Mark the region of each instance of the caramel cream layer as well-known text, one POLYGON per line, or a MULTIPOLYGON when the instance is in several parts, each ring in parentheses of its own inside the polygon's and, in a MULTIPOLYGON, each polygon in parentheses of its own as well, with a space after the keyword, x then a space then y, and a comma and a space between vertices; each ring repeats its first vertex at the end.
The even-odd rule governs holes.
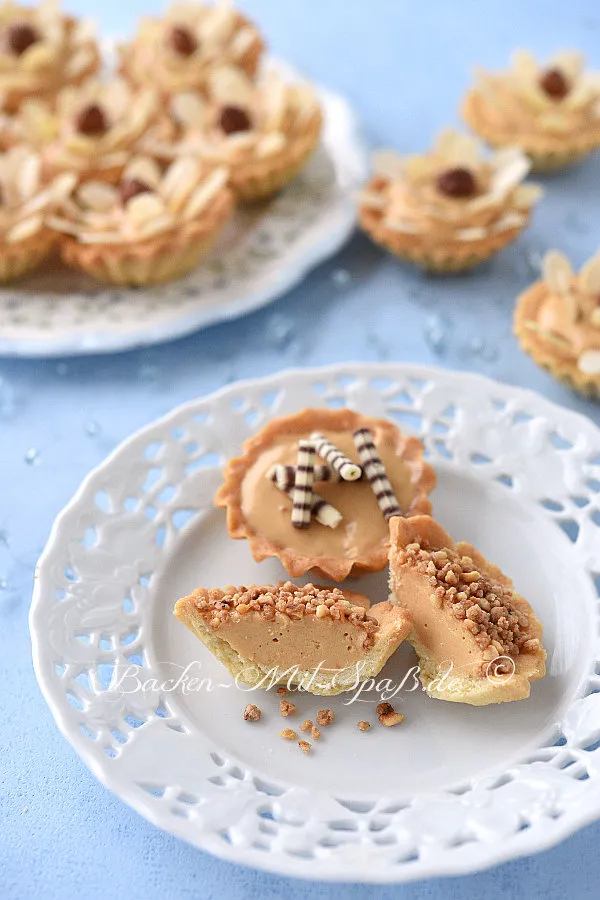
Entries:
MULTIPOLYGON (((241 506, 246 523, 254 533, 266 536, 281 547, 292 547, 299 553, 308 556, 359 558, 375 546, 388 538, 388 528, 366 477, 359 482, 315 483, 314 487, 320 496, 335 507, 343 516, 342 522, 335 530, 322 525, 313 520, 308 528, 300 531, 291 525, 291 501, 281 493, 266 476, 274 464, 295 465, 297 456, 299 438, 310 435, 278 436, 246 473, 241 486, 241 506)), ((374 440, 401 508, 406 513, 415 495, 409 467, 400 457, 393 432, 373 428, 374 440)), ((355 462, 359 461, 351 433, 324 429, 325 436, 355 462)))

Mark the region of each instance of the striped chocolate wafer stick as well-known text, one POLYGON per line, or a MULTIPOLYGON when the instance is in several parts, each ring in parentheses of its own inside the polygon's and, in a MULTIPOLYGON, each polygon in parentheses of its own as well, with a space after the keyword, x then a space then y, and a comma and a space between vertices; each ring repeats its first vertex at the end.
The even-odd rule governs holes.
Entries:
POLYGON ((370 429, 362 428, 354 432, 353 437, 364 471, 386 521, 393 516, 401 516, 402 512, 383 464, 377 452, 370 429))
POLYGON ((316 453, 320 456, 339 474, 340 478, 346 481, 354 481, 359 480, 362 476, 362 468, 351 460, 322 434, 318 432, 311 433, 311 440, 315 442, 316 453))
POLYGON ((315 445, 313 441, 299 440, 298 445, 298 454, 295 475, 295 480, 292 495, 292 526, 299 529, 307 528, 310 524, 313 496, 315 445))
MULTIPOLYGON (((313 491, 312 495, 313 499, 311 510, 311 515, 322 525, 332 528, 336 528, 342 520, 342 515, 336 508, 313 491)), ((271 480, 278 489, 289 496, 291 496, 295 484, 286 482, 282 484, 277 477, 278 473, 277 470, 281 468, 289 468, 282 466, 272 466, 267 473, 267 477, 271 480)), ((295 480, 295 467, 290 467, 293 471, 295 480)), ((318 468, 319 467, 315 467, 315 472, 318 468)))
MULTIPOLYGON (((296 470, 294 465, 288 465, 278 464, 272 466, 267 473, 267 477, 275 483, 284 491, 290 490, 294 487, 296 470)), ((339 476, 328 465, 314 465, 314 482, 322 482, 339 481, 339 476)))

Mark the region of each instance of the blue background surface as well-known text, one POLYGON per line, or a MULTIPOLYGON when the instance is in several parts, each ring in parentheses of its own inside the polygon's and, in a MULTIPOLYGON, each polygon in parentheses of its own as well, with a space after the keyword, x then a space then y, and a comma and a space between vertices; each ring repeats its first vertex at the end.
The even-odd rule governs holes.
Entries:
MULTIPOLYGON (((527 235, 493 262, 468 277, 437 279, 420 275, 390 259, 357 235, 334 260, 320 267, 301 286, 264 311, 172 344, 110 357, 46 361, 0 360, 0 675, 2 690, 0 725, 0 898, 106 897, 183 898, 310 897, 320 900, 335 898, 477 898, 598 897, 600 824, 585 829, 552 851, 467 878, 432 881, 393 888, 310 884, 263 874, 214 859, 153 828, 100 786, 59 734, 37 688, 31 667, 27 617, 34 567, 54 519, 89 470, 130 433, 181 402, 213 390, 234 379, 268 374, 289 366, 352 360, 420 361, 488 374, 510 383, 528 386, 600 423, 600 407, 573 397, 522 355, 510 333, 514 298, 535 276, 535 264, 544 249, 559 245, 580 265, 600 244, 599 157, 546 182, 548 193, 527 235)), ((596 0, 487 0, 427 0, 249 0, 241 6, 258 19, 273 49, 314 79, 345 93, 359 111, 371 142, 413 152, 427 145, 439 126, 456 120, 456 109, 474 63, 502 66, 513 47, 527 44, 543 55, 565 46, 580 47, 600 69, 600 8, 596 0)), ((74 12, 100 17, 105 32, 124 36, 140 13, 161 7, 158 2, 105 0, 102 7, 84 0, 69 5, 74 12)))

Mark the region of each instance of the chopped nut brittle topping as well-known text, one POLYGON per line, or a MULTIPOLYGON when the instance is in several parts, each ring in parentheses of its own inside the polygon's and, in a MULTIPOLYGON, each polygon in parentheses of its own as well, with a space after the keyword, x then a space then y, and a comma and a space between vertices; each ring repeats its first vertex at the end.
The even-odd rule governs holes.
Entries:
POLYGON ((392 705, 388 702, 383 702, 378 704, 376 708, 376 712, 378 716, 384 715, 390 713, 394 711, 392 705))
POLYGON ((321 726, 326 726, 332 724, 334 720, 334 714, 333 710, 329 709, 322 709, 317 713, 316 720, 317 724, 321 726))
POLYGON ((209 620, 212 627, 217 628, 230 617, 235 621, 251 612, 260 613, 267 621, 272 621, 276 613, 280 613, 294 620, 302 619, 305 615, 331 619, 356 625, 366 632, 365 648, 372 646, 373 636, 379 627, 377 620, 367 614, 363 606, 353 606, 345 597, 343 592, 336 588, 320 588, 313 585, 297 586, 289 581, 277 586, 228 587, 225 592, 215 589, 200 592, 195 607, 209 620))
POLYGON ((281 697, 285 697, 287 694, 287 688, 284 686, 279 686, 276 691, 277 695, 281 697))
POLYGON ((311 736, 314 741, 319 740, 321 736, 321 731, 314 724, 311 729, 311 736))
POLYGON ((282 730, 279 734, 280 737, 286 740, 292 741, 297 739, 298 737, 297 733, 293 729, 287 728, 282 730))
POLYGON ((365 732, 369 730, 371 726, 370 722, 362 720, 364 721, 358 721, 358 727, 361 732, 365 732))
POLYGON ((392 710, 392 711, 379 716, 379 722, 386 727, 393 727, 399 724, 401 724, 404 719, 404 715, 396 712, 392 710))
POLYGON ((244 711, 244 720, 249 721, 255 722, 260 720, 261 716, 261 712, 260 708, 253 704, 247 704, 244 711))
POLYGON ((418 543, 412 543, 399 553, 400 563, 416 569, 420 574, 428 576, 432 588, 431 601, 438 608, 450 608, 454 616, 465 623, 465 628, 472 633, 486 660, 490 661, 500 655, 516 656, 521 652, 536 652, 540 645, 538 638, 531 638, 527 631, 529 624, 528 616, 515 608, 512 590, 489 576, 478 572, 472 558, 460 555, 456 550, 449 548, 433 551, 423 549, 418 543))
POLYGON ((311 744, 308 742, 304 740, 299 740, 298 745, 302 752, 306 754, 310 752, 311 748, 311 744))
POLYGON ((283 699, 280 702, 280 712, 281 716, 286 717, 294 714, 297 710, 296 705, 287 700, 283 699))
POLYGON ((305 732, 310 730, 313 728, 313 724, 312 720, 308 719, 306 719, 302 724, 300 727, 300 731, 305 732))

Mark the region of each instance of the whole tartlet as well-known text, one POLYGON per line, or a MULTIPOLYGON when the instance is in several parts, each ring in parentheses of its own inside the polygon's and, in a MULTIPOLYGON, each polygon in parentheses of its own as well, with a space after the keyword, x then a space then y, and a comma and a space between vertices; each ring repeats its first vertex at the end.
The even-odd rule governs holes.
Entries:
POLYGON ((496 73, 480 71, 475 85, 467 95, 463 107, 463 116, 470 127, 494 147, 518 146, 527 153, 535 170, 551 170, 571 164, 600 146, 600 73, 584 71, 584 58, 581 53, 569 51, 560 52, 545 65, 541 65, 529 51, 519 50, 513 54, 511 67, 507 71, 496 73))
POLYGON ((128 285, 141 285, 166 282, 181 277, 195 267, 214 242, 233 212, 233 196, 227 185, 227 171, 221 168, 207 171, 198 160, 183 158, 173 163, 164 174, 156 161, 138 156, 128 165, 118 186, 92 181, 85 182, 64 204, 60 215, 51 220, 52 227, 62 235, 61 254, 67 265, 83 270, 99 280, 128 285))
POLYGON ((590 396, 600 397, 600 252, 583 266, 579 274, 575 274, 567 257, 558 251, 549 251, 544 260, 541 279, 533 284, 518 298, 514 318, 514 330, 523 350, 537 362, 569 387, 590 396))
POLYGON ((272 72, 257 83, 250 81, 240 70, 229 67, 222 67, 212 72, 208 80, 206 98, 199 93, 185 92, 174 95, 170 102, 168 119, 151 131, 145 144, 152 153, 166 159, 178 154, 196 155, 213 165, 226 165, 230 172, 230 184, 240 199, 249 202, 265 199, 281 189, 299 173, 318 144, 322 122, 321 109, 315 92, 306 84, 288 84, 272 72))
POLYGON ((122 73, 134 83, 143 86, 153 84, 164 94, 190 90, 204 90, 209 75, 215 67, 225 64, 238 67, 249 77, 254 77, 263 51, 263 41, 255 26, 227 2, 218 2, 212 5, 196 2, 180 2, 173 4, 163 18, 145 18, 141 20, 137 34, 133 41, 120 47, 120 64, 122 73))
POLYGON ((52 101, 57 91, 67 84, 73 85, 81 83, 96 71, 100 64, 100 54, 89 23, 78 21, 72 17, 61 13, 57 3, 52 0, 44 0, 34 7, 23 7, 10 2, 3 2, 0 7, 0 106, 4 111, 15 112, 25 99, 33 97, 52 101))
POLYGON ((400 157, 389 151, 381 151, 374 159, 375 175, 359 196, 359 222, 373 240, 394 254, 423 268, 439 272, 462 271, 478 265, 515 239, 528 223, 532 208, 542 193, 537 185, 522 183, 530 168, 526 155, 514 147, 485 157, 475 138, 450 130, 440 133, 431 152, 418 156, 400 157))
POLYGON ((50 174, 62 171, 74 171, 80 180, 101 180, 114 183, 119 180, 124 167, 134 151, 137 143, 158 113, 158 95, 151 89, 135 89, 120 77, 106 82, 91 80, 79 87, 65 87, 57 97, 55 108, 31 100, 24 104, 20 117, 24 134, 30 143, 41 151, 46 172, 50 174))
POLYGON ((70 192, 75 184, 75 176, 67 175, 59 176, 47 185, 43 183, 40 156, 23 146, 16 146, 0 154, 0 282, 7 282, 17 278, 34 269, 50 255, 56 243, 56 235, 48 226, 48 218, 70 192))
POLYGON ((224 481, 215 498, 215 505, 227 509, 227 525, 229 536, 236 539, 248 539, 253 556, 258 561, 277 556, 290 575, 298 577, 312 570, 338 582, 349 576, 382 570, 386 565, 389 542, 389 527, 369 478, 365 474, 360 480, 344 481, 333 477, 323 482, 323 474, 315 473, 315 498, 319 504, 325 502, 333 520, 311 518, 308 527, 298 528, 293 524, 294 496, 279 489, 273 480, 274 467, 287 467, 287 472, 297 462, 299 443, 318 433, 349 459, 356 470, 358 456, 354 436, 357 431, 367 429, 372 437, 401 513, 408 516, 431 511, 428 495, 437 483, 434 471, 423 459, 423 446, 417 438, 404 436, 390 421, 366 416, 348 409, 335 410, 310 408, 289 416, 273 419, 256 435, 244 443, 242 455, 229 461, 224 473, 224 481))

